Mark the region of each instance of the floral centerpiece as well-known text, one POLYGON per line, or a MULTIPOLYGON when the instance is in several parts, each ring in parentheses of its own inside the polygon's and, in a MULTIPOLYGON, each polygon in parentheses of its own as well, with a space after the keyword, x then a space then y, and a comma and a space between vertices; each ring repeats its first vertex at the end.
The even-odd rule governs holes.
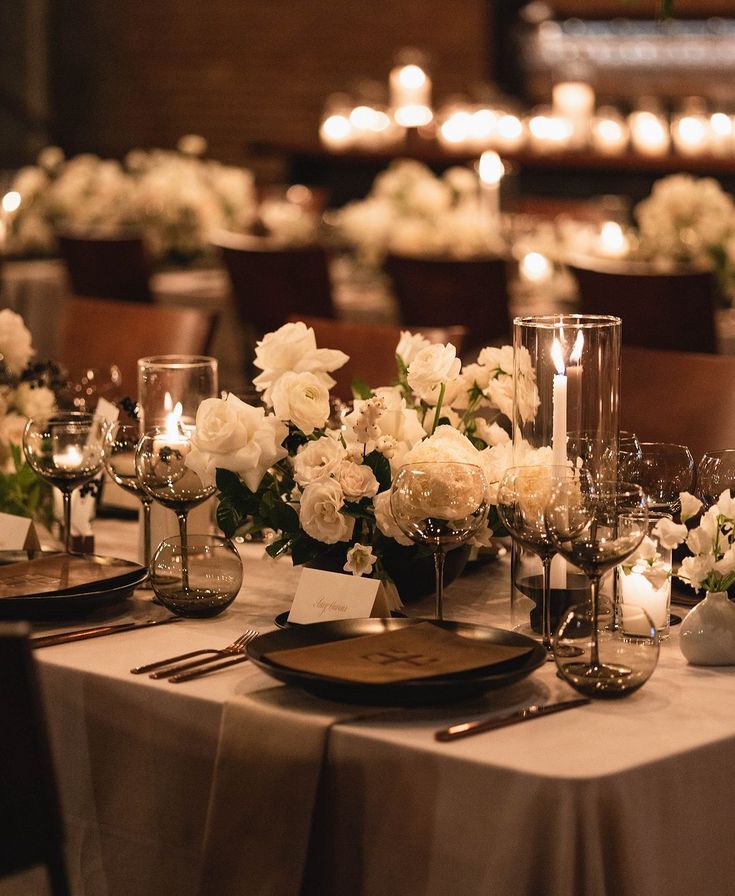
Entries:
POLYGON ((21 168, 10 188, 20 194, 20 206, 10 219, 6 251, 12 255, 51 254, 55 251, 55 230, 59 228, 104 234, 131 228, 141 231, 152 257, 157 261, 179 263, 207 256, 213 234, 219 229, 239 230, 249 227, 255 218, 257 205, 253 177, 250 171, 203 158, 207 145, 204 139, 193 134, 179 140, 177 152, 158 149, 130 151, 122 163, 85 153, 68 160, 58 147, 48 147, 40 153, 36 165, 21 168))
POLYGON ((502 249, 499 234, 489 231, 487 219, 481 212, 477 176, 468 168, 452 167, 438 177, 425 165, 416 160, 396 160, 376 178, 366 199, 349 203, 332 217, 332 222, 343 241, 355 248, 366 264, 379 265, 386 253, 472 258, 495 254, 502 249))
POLYGON ((20 316, 8 308, 0 312, 0 512, 29 517, 39 513, 47 524, 53 516, 49 489, 25 462, 22 452, 22 434, 28 417, 53 411, 56 405, 55 393, 49 386, 58 372, 53 364, 33 363, 33 352, 31 335, 20 316))
MULTIPOLYGON (((199 406, 188 464, 206 482, 217 484, 219 491, 218 523, 227 536, 268 531, 273 535, 266 549, 273 558, 289 550, 295 565, 329 557, 347 572, 389 580, 395 565, 411 561, 422 553, 401 532, 390 510, 390 487, 397 470, 403 463, 440 460, 474 463, 484 470, 489 503, 495 504, 499 481, 512 460, 510 438, 498 421, 510 415, 514 388, 519 390, 522 413, 533 417, 539 404, 532 365, 521 366, 521 381, 514 384, 512 347, 484 348, 475 363, 462 366, 453 345, 431 344, 421 335, 404 332, 396 349, 397 371, 395 384, 364 391, 338 426, 330 423, 329 389, 335 384, 329 374, 344 364, 348 357, 339 351, 317 348, 313 330, 302 323, 289 323, 257 343, 255 365, 261 372, 253 381, 262 396, 262 406, 249 405, 230 393, 221 399, 207 399, 199 406)), ((496 513, 491 513, 487 526, 477 538, 486 544, 498 527, 496 513)), ((527 462, 550 462, 550 448, 535 452, 526 446, 527 462)))

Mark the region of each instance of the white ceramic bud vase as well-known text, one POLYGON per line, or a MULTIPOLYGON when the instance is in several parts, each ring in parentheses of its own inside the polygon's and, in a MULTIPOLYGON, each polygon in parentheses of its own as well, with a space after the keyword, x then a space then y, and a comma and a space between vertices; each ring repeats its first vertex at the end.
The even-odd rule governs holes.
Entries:
POLYGON ((680 648, 687 661, 693 665, 735 665, 735 605, 730 601, 726 592, 708 592, 703 600, 692 609, 683 620, 680 630, 680 648))

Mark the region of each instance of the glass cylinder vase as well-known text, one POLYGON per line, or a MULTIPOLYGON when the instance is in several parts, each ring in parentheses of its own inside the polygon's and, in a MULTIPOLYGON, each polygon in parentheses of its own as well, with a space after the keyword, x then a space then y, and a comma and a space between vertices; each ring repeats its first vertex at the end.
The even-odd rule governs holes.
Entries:
MULTIPOLYGON (((594 477, 602 479, 616 478, 618 455, 621 342, 621 320, 614 316, 569 314, 517 317, 513 325, 514 366, 513 435, 513 465, 584 465, 594 477)), ((541 560, 518 544, 514 544, 511 559, 511 619, 513 627, 534 636, 540 634, 539 615, 541 585, 541 560)), ((550 578, 550 611, 552 627, 560 621, 567 608, 585 599, 589 593, 587 581, 583 574, 558 555, 552 559, 550 578)), ((602 589, 611 597, 615 586, 605 578, 602 589)))

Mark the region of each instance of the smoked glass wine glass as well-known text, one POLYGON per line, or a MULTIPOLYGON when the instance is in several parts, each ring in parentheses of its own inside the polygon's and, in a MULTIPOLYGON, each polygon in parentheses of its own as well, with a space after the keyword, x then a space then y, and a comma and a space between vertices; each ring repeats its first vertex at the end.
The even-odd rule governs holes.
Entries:
POLYGON ((640 544, 647 530, 648 500, 642 488, 636 484, 609 480, 595 480, 591 488, 583 487, 574 479, 555 484, 545 510, 545 522, 548 534, 562 556, 581 569, 590 579, 591 600, 589 619, 591 634, 590 655, 574 661, 556 657, 560 672, 576 687, 592 693, 619 692, 625 687, 626 669, 621 665, 608 662, 601 658, 599 638, 599 587, 602 576, 633 553, 640 544))
MULTIPOLYGON (((499 484, 497 509, 501 519, 513 538, 522 546, 537 554, 541 561, 543 570, 542 583, 541 618, 542 642, 547 651, 551 652, 551 595, 552 561, 558 550, 545 526, 545 511, 554 486, 565 481, 576 481, 579 488, 590 489, 590 474, 584 469, 575 470, 570 466, 530 466, 510 467, 499 484)), ((566 568, 562 572, 566 577, 566 568)))
POLYGON ((426 462, 401 466, 392 486, 390 502, 393 515, 402 532, 416 543, 429 546, 434 554, 436 581, 436 618, 443 620, 443 583, 444 561, 447 548, 460 545, 474 536, 486 521, 488 506, 486 495, 486 480, 481 467, 472 464, 449 462, 426 462))
POLYGON ((103 438, 106 421, 89 413, 73 412, 57 412, 52 414, 32 417, 27 421, 23 434, 23 448, 26 459, 31 468, 43 479, 59 489, 63 496, 65 551, 71 554, 71 495, 74 490, 93 479, 103 467, 103 438))

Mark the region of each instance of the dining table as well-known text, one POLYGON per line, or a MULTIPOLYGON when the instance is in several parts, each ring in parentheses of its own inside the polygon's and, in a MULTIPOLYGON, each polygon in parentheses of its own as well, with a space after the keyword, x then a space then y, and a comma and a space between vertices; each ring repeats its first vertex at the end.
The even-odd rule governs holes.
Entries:
MULTIPOLYGON (((75 896, 165 896, 327 894, 378 896, 661 896, 725 896, 735 890, 735 667, 690 667, 680 652, 676 625, 663 645, 651 680, 632 694, 450 742, 437 742, 436 731, 449 725, 528 706, 577 696, 547 661, 523 679, 469 699, 418 706, 353 705, 319 698, 276 680, 250 661, 179 685, 130 673, 132 667, 201 648, 224 647, 248 629, 268 633, 291 604, 302 572, 288 558, 270 559, 261 544, 241 543, 244 577, 237 599, 220 615, 35 650, 66 832, 69 871, 75 896)), ((509 629, 510 559, 502 550, 490 562, 474 562, 445 592, 446 619, 509 629)), ((136 560, 139 528, 135 520, 99 519, 94 523, 96 553, 136 560)), ((72 623, 155 619, 168 615, 147 590, 72 623)), ((408 616, 432 617, 434 599, 430 596, 405 605, 408 616)), ((1 896, 35 891, 0 883, 1 896)), ((54 631, 57 624, 34 624, 34 633, 54 631)))

